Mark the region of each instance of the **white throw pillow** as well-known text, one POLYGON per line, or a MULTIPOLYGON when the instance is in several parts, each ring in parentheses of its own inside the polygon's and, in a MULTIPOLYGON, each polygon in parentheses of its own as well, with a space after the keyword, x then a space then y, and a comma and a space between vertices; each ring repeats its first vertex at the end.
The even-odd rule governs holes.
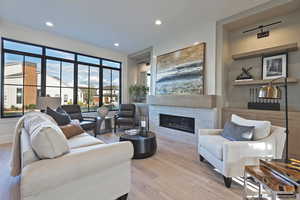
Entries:
POLYGON ((34 131, 35 128, 39 126, 39 124, 45 121, 47 121, 52 122, 52 123, 57 125, 57 124, 54 119, 49 116, 49 115, 39 112, 30 112, 25 114, 24 123, 24 128, 29 134, 34 131))
POLYGON ((239 125, 246 126, 255 126, 254 140, 260 140, 269 136, 270 135, 271 127, 271 122, 267 121, 250 120, 246 119, 245 119, 234 114, 233 113, 231 120, 234 124, 235 123, 239 125))
POLYGON ((31 145, 33 149, 37 155, 40 159, 55 158, 69 152, 69 147, 67 139, 59 127, 50 120, 44 116, 39 114, 35 115, 34 114, 30 115, 27 115, 24 120, 24 128, 30 136, 31 145))

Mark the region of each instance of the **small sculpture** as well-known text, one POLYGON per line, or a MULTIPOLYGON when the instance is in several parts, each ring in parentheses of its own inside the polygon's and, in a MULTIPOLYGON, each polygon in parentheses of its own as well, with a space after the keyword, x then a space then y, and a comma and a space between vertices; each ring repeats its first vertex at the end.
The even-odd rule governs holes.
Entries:
POLYGON ((242 80, 253 79, 253 77, 250 73, 250 70, 252 70, 252 67, 248 67, 250 68, 245 69, 247 68, 242 68, 242 73, 235 79, 238 80, 242 80))

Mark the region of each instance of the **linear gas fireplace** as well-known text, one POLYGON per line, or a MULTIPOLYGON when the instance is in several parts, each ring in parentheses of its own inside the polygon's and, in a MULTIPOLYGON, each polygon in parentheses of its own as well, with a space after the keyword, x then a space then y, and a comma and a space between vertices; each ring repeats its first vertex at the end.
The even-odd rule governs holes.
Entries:
POLYGON ((179 130, 195 134, 195 120, 196 119, 187 117, 170 115, 163 114, 159 114, 159 122, 161 127, 171 128, 172 129, 179 130))

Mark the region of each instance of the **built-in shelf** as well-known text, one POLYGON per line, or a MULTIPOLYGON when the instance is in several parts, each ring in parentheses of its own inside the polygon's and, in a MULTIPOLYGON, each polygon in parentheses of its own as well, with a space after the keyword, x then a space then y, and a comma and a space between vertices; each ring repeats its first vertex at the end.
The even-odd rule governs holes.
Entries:
MULTIPOLYGON (((249 81, 234 81, 233 85, 236 86, 241 86, 258 85, 263 85, 267 84, 272 80, 251 80, 249 81)), ((294 78, 288 78, 287 82, 290 84, 294 83, 298 83, 298 79, 294 78)), ((284 80, 277 80, 272 83, 276 84, 283 84, 284 82, 284 80)))
POLYGON ((298 50, 298 44, 296 43, 292 43, 284 45, 268 48, 262 49, 246 52, 233 55, 232 56, 233 59, 236 60, 251 58, 253 57, 257 57, 269 55, 286 52, 294 51, 298 50))

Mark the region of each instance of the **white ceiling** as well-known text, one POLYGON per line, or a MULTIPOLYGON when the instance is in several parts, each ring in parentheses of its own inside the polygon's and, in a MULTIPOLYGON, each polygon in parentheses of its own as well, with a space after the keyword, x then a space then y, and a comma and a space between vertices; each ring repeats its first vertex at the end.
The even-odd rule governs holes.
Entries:
POLYGON ((216 21, 254 7, 260 4, 268 2, 270 0, 146 0, 61 0, 0 0, 0 18, 6 19, 15 23, 24 25, 39 29, 57 33, 69 37, 93 44, 101 47, 113 49, 127 53, 132 53, 150 46, 169 37, 175 32, 183 33, 189 30, 189 27, 200 26, 203 22, 216 21), (161 26, 155 26, 153 22, 157 19, 161 19, 163 23, 161 26), (52 21, 55 26, 51 28, 45 26, 46 21, 52 21), (112 46, 116 42, 120 43, 119 47, 112 46))

